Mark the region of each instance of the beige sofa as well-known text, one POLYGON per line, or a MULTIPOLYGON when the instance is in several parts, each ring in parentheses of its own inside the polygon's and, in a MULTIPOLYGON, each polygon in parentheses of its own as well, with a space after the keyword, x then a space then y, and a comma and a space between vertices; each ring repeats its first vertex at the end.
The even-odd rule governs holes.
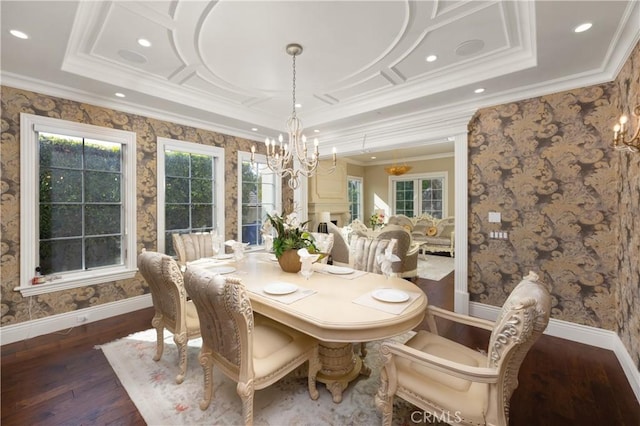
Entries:
POLYGON ((388 223, 401 226, 408 230, 411 234, 413 241, 420 244, 420 249, 424 252, 448 252, 453 258, 455 251, 455 217, 452 216, 441 219, 435 218, 429 215, 424 215, 410 218, 404 215, 395 215, 390 217, 388 223))

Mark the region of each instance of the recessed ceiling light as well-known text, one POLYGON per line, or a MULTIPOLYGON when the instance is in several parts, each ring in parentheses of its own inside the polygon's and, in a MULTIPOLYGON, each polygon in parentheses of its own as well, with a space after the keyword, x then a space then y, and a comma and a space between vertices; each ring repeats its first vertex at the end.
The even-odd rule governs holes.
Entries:
POLYGON ((125 98, 126 96, 126 95, 120 92, 116 92, 115 95, 117 97, 121 98, 125 98))
POLYGON ((426 61, 429 62, 433 62, 437 60, 437 56, 435 55, 430 55, 426 57, 426 61))
POLYGON ((15 37, 22 39, 28 39, 29 37, 27 34, 21 31, 17 30, 10 30, 10 34, 11 34, 15 37))
POLYGON ((314 131, 313 129, 314 133, 318 133, 321 131, 318 129, 314 129, 314 131))
POLYGON ((258 128, 254 127, 250 129, 253 131, 256 132, 258 131, 258 128))
POLYGON ((145 47, 149 47, 151 46, 151 42, 149 40, 142 38, 141 38, 137 40, 137 41, 139 45, 145 47))
POLYGON ((372 161, 373 160, 377 158, 376 156, 371 156, 372 161))
POLYGON ((298 103, 296 103, 295 106, 295 108, 301 108, 302 106, 302 104, 298 103))
POLYGON ((576 33, 580 33, 588 30, 592 27, 592 23, 586 22, 588 23, 584 23, 574 28, 574 32, 576 33))
POLYGON ((478 88, 474 90, 474 93, 478 94, 481 93, 482 93, 486 90, 483 88, 478 88))

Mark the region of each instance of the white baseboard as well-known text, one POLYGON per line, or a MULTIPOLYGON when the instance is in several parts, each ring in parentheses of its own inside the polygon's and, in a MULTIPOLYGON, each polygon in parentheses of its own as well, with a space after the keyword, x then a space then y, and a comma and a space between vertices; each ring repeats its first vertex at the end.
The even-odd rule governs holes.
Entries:
MULTIPOLYGON (((613 351, 621 365, 637 400, 640 401, 640 372, 634 363, 626 348, 619 337, 615 332, 611 331, 555 319, 551 318, 545 334, 613 351)), ((499 314, 500 308, 476 302, 469 302, 469 315, 490 320, 495 320, 499 314)))
POLYGON ((93 307, 20 323, 13 325, 4 326, 0 328, 0 339, 1 345, 8 344, 50 333, 68 329, 88 323, 146 308, 152 306, 151 294, 144 295, 128 298, 120 301, 107 303, 93 307))
POLYGON ((616 344, 613 350, 617 357, 633 390, 637 400, 640 402, 640 370, 637 368, 622 341, 616 335, 616 344))
POLYGON ((469 313, 469 304, 470 306, 469 297, 469 293, 466 291, 458 291, 456 288, 454 295, 454 312, 466 315, 470 314, 469 313))

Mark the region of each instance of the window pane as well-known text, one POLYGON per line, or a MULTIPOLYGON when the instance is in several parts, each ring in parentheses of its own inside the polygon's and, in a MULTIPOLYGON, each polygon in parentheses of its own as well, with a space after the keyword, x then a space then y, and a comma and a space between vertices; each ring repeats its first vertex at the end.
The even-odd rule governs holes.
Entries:
POLYGON ((85 158, 85 168, 91 170, 119 172, 121 171, 121 148, 119 144, 94 140, 86 139, 84 152, 85 158))
POLYGON ((188 230, 190 222, 190 205, 165 205, 165 218, 166 228, 169 230, 188 230))
POLYGON ((100 172, 85 172, 85 202, 120 202, 121 190, 120 174, 100 172))
POLYGON ((59 169, 45 169, 41 168, 40 175, 40 189, 39 198, 40 202, 82 202, 82 172, 77 170, 59 169))
POLYGON ((189 180, 184 178, 175 178, 167 177, 165 187, 165 199, 167 203, 189 203, 189 196, 190 192, 189 187, 189 180))
POLYGON ((82 151, 83 149, 82 138, 64 136, 45 133, 39 133, 40 167, 58 167, 76 169, 82 168, 82 151))
POLYGON ((212 188, 213 182, 210 180, 192 180, 191 185, 191 203, 212 203, 212 188))
POLYGON ((194 178, 211 179, 212 175, 212 159, 210 156, 195 154, 191 154, 191 176, 194 178))
POLYGON ((121 232, 121 210, 120 205, 87 205, 85 208, 85 235, 94 235, 117 234, 121 232))
POLYGON ((212 213, 212 205, 192 205, 191 211, 192 211, 191 229, 213 228, 212 213))
POLYGON ((75 239, 70 239, 46 241, 40 241, 39 246, 39 265, 41 269, 41 273, 44 275, 61 272, 78 270, 82 270, 82 241, 79 237, 75 239))
POLYGON ((91 268, 117 264, 121 263, 121 244, 119 236, 110 236, 108 237, 87 238, 86 241, 85 253, 86 259, 86 267, 91 268))
POLYGON ((179 152, 171 151, 165 151, 165 172, 166 176, 180 177, 188 177, 190 174, 190 157, 188 153, 179 152))
POLYGON ((39 212, 40 214, 40 229, 39 231, 40 239, 44 240, 54 238, 59 238, 77 236, 82 236, 82 226, 77 226, 82 223, 82 205, 78 204, 77 205, 41 204, 39 212))

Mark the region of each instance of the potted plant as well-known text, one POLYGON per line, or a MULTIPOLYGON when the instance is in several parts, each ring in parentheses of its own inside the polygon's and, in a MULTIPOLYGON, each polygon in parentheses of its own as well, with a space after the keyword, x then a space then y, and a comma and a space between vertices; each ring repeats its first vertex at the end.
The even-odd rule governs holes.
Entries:
POLYGON ((295 213, 284 214, 284 211, 282 215, 276 214, 267 215, 267 219, 275 231, 276 234, 273 239, 273 250, 281 268, 287 272, 298 272, 301 266, 297 252, 300 248, 306 248, 311 253, 319 253, 312 236, 306 229, 307 222, 300 223, 295 213))

